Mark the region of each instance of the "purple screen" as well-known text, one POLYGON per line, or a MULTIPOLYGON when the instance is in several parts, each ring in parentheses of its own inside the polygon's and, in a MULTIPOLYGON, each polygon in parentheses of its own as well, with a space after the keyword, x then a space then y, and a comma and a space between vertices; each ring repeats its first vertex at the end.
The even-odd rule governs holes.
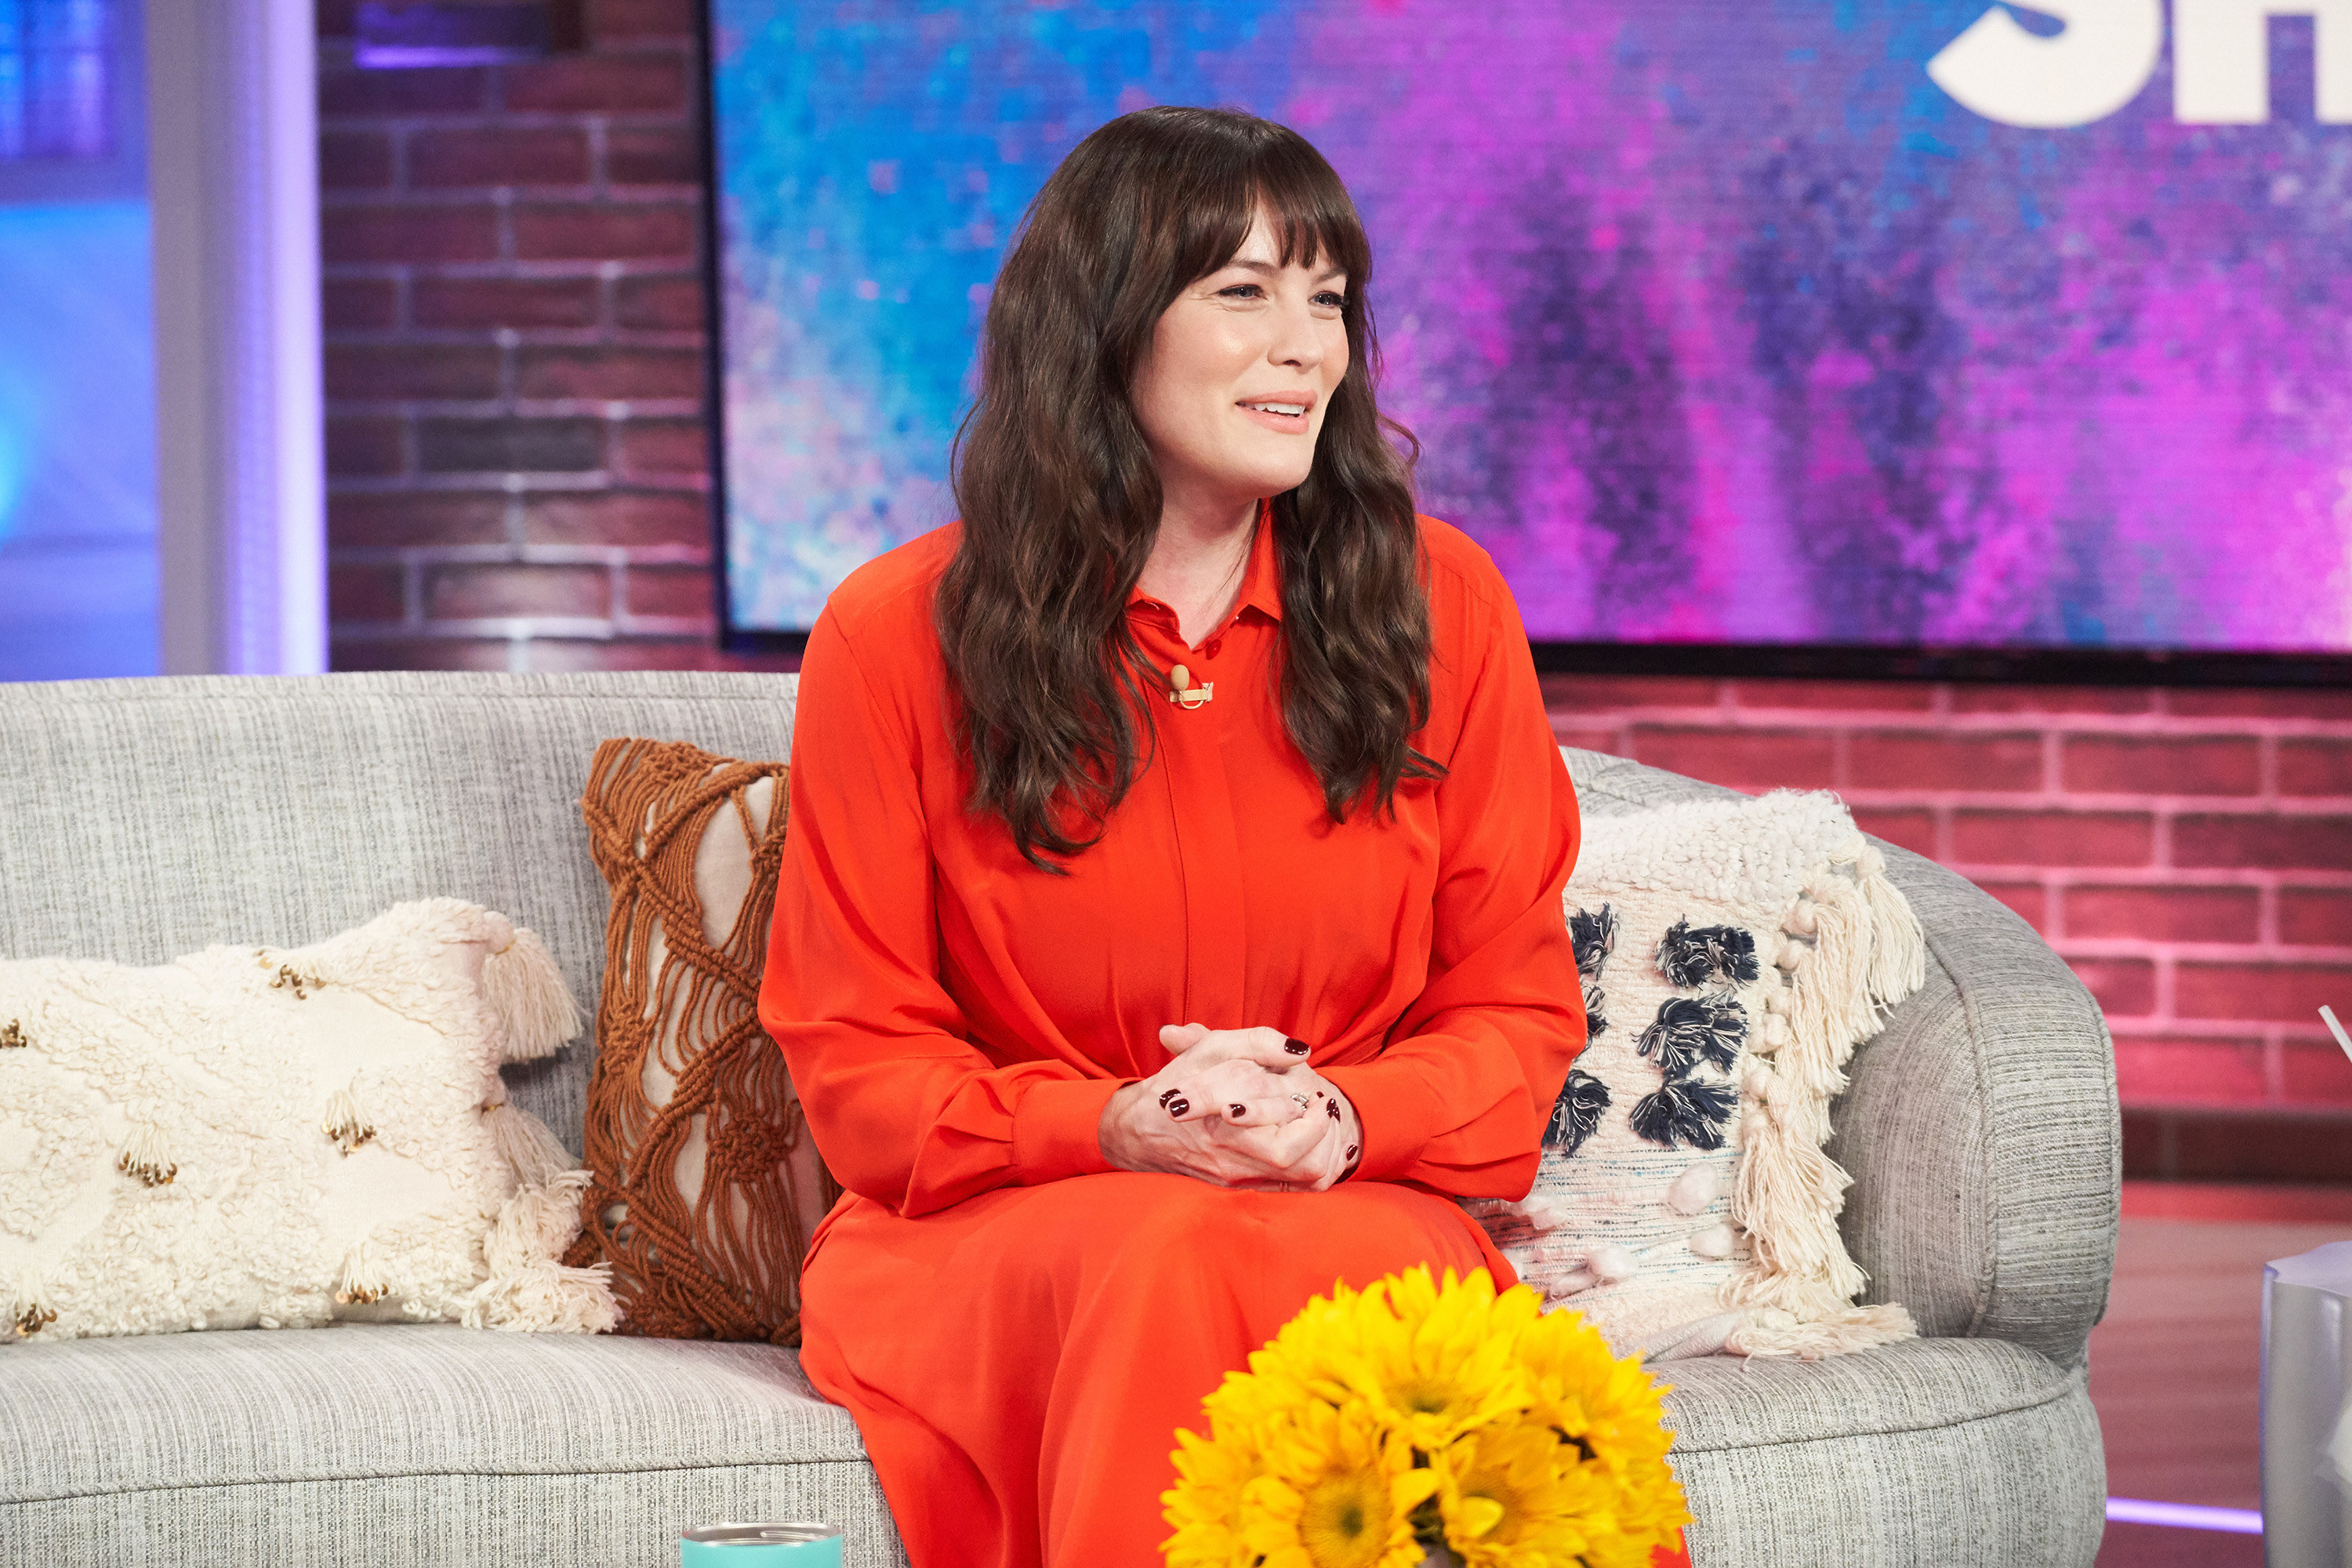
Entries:
POLYGON ((1372 236, 1385 406, 1422 438, 1421 506, 1478 537, 1509 575, 1533 637, 1577 641, 2352 651, 2352 5, 2274 20, 2242 0, 2059 0, 2032 8, 1964 0, 1548 0, 929 5, 715 0, 730 622, 740 630, 803 630, 848 570, 952 515, 944 478, 989 284, 1029 197, 1076 141, 1117 112, 1153 103, 1237 104, 1301 130, 1348 180, 1372 236))

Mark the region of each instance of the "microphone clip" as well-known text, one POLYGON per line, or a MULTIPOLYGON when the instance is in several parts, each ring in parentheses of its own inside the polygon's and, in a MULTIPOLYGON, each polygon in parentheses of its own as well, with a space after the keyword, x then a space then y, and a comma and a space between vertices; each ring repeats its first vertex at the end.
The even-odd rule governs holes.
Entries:
POLYGON ((1213 699, 1213 683, 1193 684, 1188 668, 1181 663, 1173 666, 1169 673, 1170 688, 1167 696, 1171 702, 1187 710, 1201 708, 1213 699))

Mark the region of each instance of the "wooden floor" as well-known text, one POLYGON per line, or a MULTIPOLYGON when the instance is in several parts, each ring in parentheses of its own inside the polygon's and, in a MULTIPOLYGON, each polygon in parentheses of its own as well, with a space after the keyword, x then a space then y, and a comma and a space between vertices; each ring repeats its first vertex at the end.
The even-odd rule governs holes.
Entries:
MULTIPOLYGON (((2262 1279, 2264 1263, 2352 1236, 2352 1190, 2202 1187, 2128 1183, 2109 1310, 2091 1340, 2091 1390, 2102 1420, 2111 1496, 2251 1510, 2260 1508, 2258 1414, 2262 1279)), ((2263 1557, 2259 1536, 2111 1524, 2098 1560, 2100 1568, 2259 1565, 2263 1557)))

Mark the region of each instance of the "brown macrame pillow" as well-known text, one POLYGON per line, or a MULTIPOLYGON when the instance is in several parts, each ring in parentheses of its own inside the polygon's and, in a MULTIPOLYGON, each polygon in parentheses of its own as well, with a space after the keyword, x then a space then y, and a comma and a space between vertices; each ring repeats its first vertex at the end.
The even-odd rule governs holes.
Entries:
POLYGON ((757 994, 784 835, 784 763, 734 762, 682 743, 614 739, 599 745, 582 804, 594 860, 610 886, 612 903, 585 1125, 585 1162, 594 1177, 584 1201, 584 1230, 567 1262, 611 1262, 625 1333, 799 1343, 798 1277, 813 1227, 840 1192, 819 1158, 779 1050, 758 1024, 757 994))

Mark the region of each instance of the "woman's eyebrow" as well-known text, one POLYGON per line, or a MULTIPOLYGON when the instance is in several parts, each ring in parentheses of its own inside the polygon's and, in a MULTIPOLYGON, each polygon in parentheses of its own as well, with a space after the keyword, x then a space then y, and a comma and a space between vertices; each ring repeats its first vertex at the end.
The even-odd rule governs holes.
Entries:
MULTIPOLYGON (((1276 264, 1255 259, 1236 259, 1227 264, 1227 268, 1241 268, 1269 277, 1284 269, 1276 264)), ((1345 268, 1334 266, 1325 270, 1314 279, 1318 284, 1345 275, 1345 268)))

